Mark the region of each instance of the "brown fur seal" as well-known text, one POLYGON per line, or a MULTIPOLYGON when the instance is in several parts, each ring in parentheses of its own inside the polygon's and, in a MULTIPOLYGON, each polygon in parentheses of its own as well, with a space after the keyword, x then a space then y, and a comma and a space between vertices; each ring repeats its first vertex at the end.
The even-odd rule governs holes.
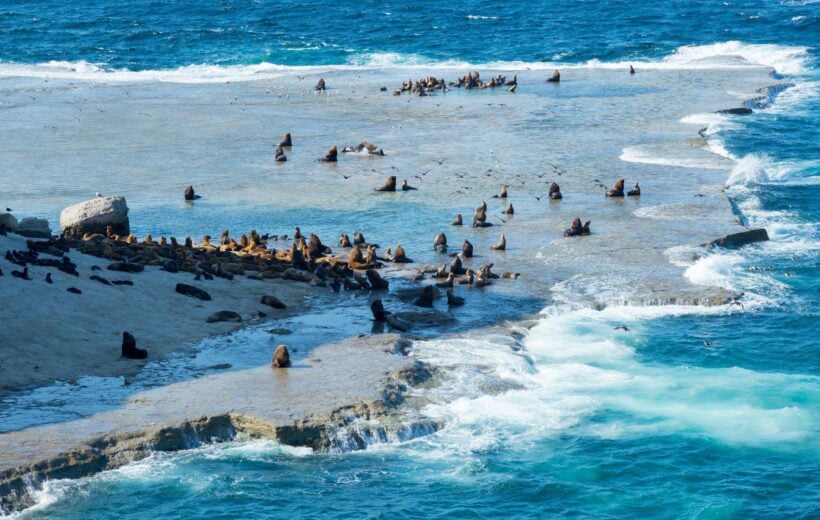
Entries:
POLYGON ((278 162, 286 162, 287 158, 284 152, 282 145, 281 144, 276 146, 275 153, 275 161, 278 162))
POLYGON ((396 192, 396 176, 389 176, 381 187, 375 189, 375 191, 380 192, 396 192))
POLYGON ((514 215, 514 209, 512 204, 510 203, 503 213, 507 215, 514 215))
POLYGON ((148 355, 147 350, 137 348, 134 336, 127 332, 123 332, 122 337, 121 356, 130 359, 146 359, 148 355))
POLYGON ((196 195, 194 190, 192 186, 190 184, 184 191, 184 200, 188 201, 192 201, 201 198, 200 196, 196 195))
POLYGON ((363 141, 357 145, 353 147, 348 146, 343 148, 342 153, 359 153, 365 150, 371 155, 384 156, 385 154, 383 149, 367 141, 363 141))
POLYGON ((461 297, 455 296, 451 289, 446 292, 448 306, 463 306, 465 303, 465 299, 461 297))
POLYGON ((286 345, 280 345, 276 348, 272 357, 271 366, 275 368, 285 368, 291 365, 288 349, 286 345))
POLYGON ((494 195, 493 198, 504 198, 504 199, 508 198, 508 196, 507 185, 502 185, 500 191, 499 195, 494 195))
POLYGON ((347 248, 352 247, 349 237, 347 234, 343 234, 340 236, 339 243, 340 247, 347 248))
POLYGON ((315 91, 325 91, 326 89, 326 84, 324 79, 322 78, 321 77, 314 88, 315 91))
POLYGON ((285 133, 282 139, 278 144, 279 147, 292 147, 292 143, 291 134, 289 133, 285 133))
POLYGON ((554 182, 553 181, 549 189, 549 196, 551 200, 558 200, 562 199, 562 195, 558 184, 554 182))
POLYGON ((500 237, 499 243, 490 247, 491 250, 504 251, 506 248, 506 240, 504 234, 501 234, 500 237))
POLYGON ((353 244, 358 246, 359 245, 363 245, 367 242, 366 241, 362 233, 355 231, 354 234, 353 244))
POLYGON ((461 255, 456 255, 451 263, 450 268, 451 273, 455 275, 461 275, 465 273, 462 262, 461 255))
POLYGON ((479 207, 475 212, 473 221, 472 226, 481 228, 488 227, 492 226, 492 224, 486 222, 486 209, 483 207, 479 207))
POLYGON ((462 253, 461 253, 464 257, 465 258, 471 258, 473 255, 473 245, 467 240, 465 240, 462 247, 462 253))
POLYGON ((327 155, 320 159, 321 162, 337 162, 337 158, 338 152, 337 147, 334 145, 329 149, 327 155))
POLYGON ((402 191, 407 191, 416 190, 418 189, 409 185, 407 180, 405 179, 406 180, 403 180, 402 188, 401 186, 402 191))
POLYGON ((546 82, 549 82, 556 83, 560 82, 560 74, 558 70, 554 70, 554 71, 551 77, 546 80, 546 82))
POLYGON ((439 252, 446 253, 447 251, 447 239, 445 233, 439 233, 434 240, 434 250, 439 252))
POLYGON ((459 226, 463 225, 462 215, 460 213, 458 215, 457 213, 455 220, 450 224, 454 226, 459 226))
POLYGON ((641 191, 640 187, 638 183, 636 183, 633 189, 629 190, 627 193, 628 196, 639 196, 641 195, 641 191))
POLYGON ((302 237, 299 225, 294 228, 293 239, 294 240, 298 240, 302 238, 302 237))
POLYGON ((401 245, 398 245, 393 256, 393 263, 411 263, 412 261, 406 257, 406 253, 404 249, 401 245))
POLYGON ((372 269, 368 269, 366 272, 366 276, 368 281, 370 285, 373 290, 387 290, 389 287, 389 281, 382 279, 378 272, 372 269))
POLYGON ((625 180, 622 178, 615 182, 613 189, 607 191, 606 194, 607 197, 624 197, 624 186, 625 180))
POLYGON ((436 287, 445 288, 452 288, 455 277, 454 273, 449 273, 445 281, 435 283, 436 287))
POLYGON ((591 233, 590 228, 590 221, 588 221, 582 225, 580 218, 575 218, 572 222, 569 229, 565 230, 564 235, 566 237, 571 237, 575 236, 588 235, 591 233))

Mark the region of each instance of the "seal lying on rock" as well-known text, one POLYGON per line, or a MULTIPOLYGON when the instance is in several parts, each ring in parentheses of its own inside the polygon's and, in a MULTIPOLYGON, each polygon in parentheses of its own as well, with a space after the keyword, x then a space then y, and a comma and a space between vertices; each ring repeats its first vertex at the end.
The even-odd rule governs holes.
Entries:
POLYGON ((380 192, 396 192, 396 176, 389 176, 381 187, 375 189, 375 191, 380 192))
POLYGON ((261 297, 260 303, 271 307, 275 309, 286 309, 287 307, 281 300, 274 296, 270 295, 265 295, 261 297))
POLYGON ((629 190, 627 193, 628 196, 639 196, 641 195, 641 191, 640 187, 638 183, 636 183, 633 189, 629 190))
POLYGON ((549 198, 552 200, 558 200, 562 199, 562 194, 560 190, 560 188, 558 184, 554 182, 553 181, 549 189, 549 198))
POLYGON ((614 183, 613 189, 607 191, 606 194, 607 197, 624 197, 624 187, 625 181, 622 177, 614 183))
POLYGON ((560 82, 560 73, 558 70, 554 70, 554 71, 551 77, 546 80, 546 82, 556 83, 560 82))
POLYGON ((571 237, 575 236, 588 235, 591 233, 590 228, 590 221, 588 221, 582 225, 580 218, 575 218, 572 222, 569 229, 565 230, 564 235, 566 237, 571 237))
POLYGON ((207 323, 226 322, 241 322, 242 320, 241 315, 236 312, 227 310, 222 310, 224 311, 219 311, 208 316, 206 320, 207 323))
POLYGON ((271 366, 275 368, 285 368, 291 365, 288 349, 286 345, 280 345, 276 348, 272 357, 271 366))
POLYGON ((146 359, 148 355, 147 350, 138 348, 136 346, 136 341, 133 335, 127 332, 123 332, 122 337, 121 356, 130 359, 146 359))
POLYGON ((198 299, 204 301, 211 301, 211 296, 205 291, 196 287, 182 283, 178 283, 175 288, 175 292, 198 299))
POLYGON ((337 158, 338 152, 337 147, 334 145, 329 149, 327 154, 322 158, 319 160, 322 162, 337 162, 337 158))

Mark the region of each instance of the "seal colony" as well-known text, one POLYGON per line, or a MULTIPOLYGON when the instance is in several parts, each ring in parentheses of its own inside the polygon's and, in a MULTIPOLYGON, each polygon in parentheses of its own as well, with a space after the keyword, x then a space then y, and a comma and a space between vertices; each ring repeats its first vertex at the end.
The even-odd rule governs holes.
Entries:
MULTIPOLYGON (((390 330, 418 334, 433 328, 439 334, 476 308, 484 309, 483 324, 509 317, 502 313, 524 301, 516 287, 547 299, 551 285, 564 281, 570 289, 578 277, 601 274, 601 267, 592 260, 604 250, 608 273, 625 279, 630 290, 651 284, 653 293, 642 303, 726 303, 726 291, 683 287, 680 270, 657 262, 667 247, 681 243, 742 244, 722 193, 688 177, 675 192, 658 187, 665 169, 636 166, 625 172, 596 165, 580 167, 553 155, 539 162, 529 141, 514 150, 533 167, 505 169, 505 146, 491 130, 504 126, 531 87, 566 91, 585 71, 566 72, 565 82, 545 87, 543 73, 523 73, 510 79, 500 74, 462 76, 461 87, 425 80, 423 101, 407 95, 399 103, 387 94, 368 93, 364 103, 376 113, 393 104, 412 118, 441 100, 441 118, 430 112, 429 126, 414 129, 410 121, 395 124, 393 132, 378 133, 367 127, 349 131, 346 109, 356 101, 341 74, 307 85, 308 96, 334 109, 329 118, 345 122, 346 134, 329 123, 312 133, 300 131, 294 121, 286 121, 273 131, 293 130, 282 139, 262 138, 270 175, 253 181, 275 186, 293 172, 299 183, 287 196, 296 197, 306 190, 327 214, 318 219, 304 218, 278 198, 265 207, 278 213, 265 226, 242 225, 244 232, 228 231, 212 213, 205 216, 201 239, 157 233, 158 225, 132 233, 123 197, 100 197, 88 203, 113 215, 109 222, 90 217, 87 206, 69 214, 62 235, 27 239, 11 230, 0 242, 9 254, 3 257, 0 283, 7 298, 17 297, 27 305, 26 321, 41 330, 18 341, 32 348, 41 335, 56 338, 66 346, 37 345, 39 358, 26 358, 22 366, 3 344, 3 373, 49 374, 25 381, 15 380, 5 390, 88 374, 135 373, 146 361, 162 359, 164 343, 194 342, 206 336, 202 330, 229 331, 243 325, 306 311, 314 297, 327 310, 366 316, 369 333, 390 330), (680 191, 693 199, 691 207, 704 210, 698 226, 678 226, 669 232, 639 219, 634 207, 674 202, 680 191), (453 147, 436 139, 441 135, 458 135, 444 124, 459 117, 485 154, 468 157, 450 153, 453 147), (423 232, 407 232, 412 211, 423 211, 423 232), (521 88, 516 96, 490 91, 511 81, 521 88), (494 125, 485 125, 475 116, 480 110, 499 115, 494 125), (84 337, 97 346, 95 358, 72 338, 84 337), (332 142, 353 143, 372 135, 383 148, 366 141, 339 150, 332 142), (378 182, 363 164, 387 164, 378 182), (602 189, 615 192, 607 198, 590 181, 593 174, 608 182, 602 189), (624 176, 637 178, 648 190, 626 189, 624 176), (59 363, 72 364, 75 372, 55 372, 59 363), (435 162, 439 167, 429 178, 420 172, 435 162), (337 222, 339 215, 352 212, 360 219, 337 222), (105 309, 104 321, 89 311, 92 307, 105 309), (264 232, 278 226, 287 227, 288 234, 264 232), (514 294, 499 306, 496 295, 514 294), (60 316, 60 323, 48 329, 51 316, 60 316), (428 99, 460 87, 463 92, 428 99), (419 164, 401 158, 419 155, 419 164), (25 292, 38 293, 36 305, 25 292), (473 105, 458 102, 475 97, 473 105), (413 142, 412 130, 423 136, 413 142), (384 152, 373 154, 368 144, 384 152)), ((277 338, 259 358, 267 382, 296 378, 305 362, 299 343, 277 338)), ((176 184, 167 199, 200 217, 221 193, 199 177, 176 184), (188 184, 203 195, 203 203, 179 205, 179 192, 188 184)), ((560 124, 564 133, 585 122, 568 119, 560 124)), ((207 381, 195 380, 185 391, 207 389, 207 381)), ((23 321, 3 315, 8 330, 23 321)), ((348 351, 348 363, 361 364, 354 351, 348 351)), ((764 237, 764 233, 739 232, 744 237, 764 237)), ((323 361, 339 359, 322 350, 323 361)), ((510 125, 530 122, 519 115, 510 125)), ((609 302, 594 300, 589 304, 604 306, 609 302)))

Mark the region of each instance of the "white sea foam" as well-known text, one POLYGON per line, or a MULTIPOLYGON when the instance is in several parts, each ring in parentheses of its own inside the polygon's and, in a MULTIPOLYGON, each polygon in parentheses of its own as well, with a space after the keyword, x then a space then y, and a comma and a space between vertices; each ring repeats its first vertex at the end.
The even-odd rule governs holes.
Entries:
POLYGON ((351 55, 346 64, 306 66, 287 66, 264 62, 259 64, 226 66, 204 65, 190 65, 173 69, 135 71, 124 69, 114 69, 86 62, 51 61, 38 64, 0 63, 0 77, 28 77, 107 82, 132 82, 151 81, 181 83, 205 83, 261 80, 296 74, 320 73, 337 70, 398 69, 419 70, 462 70, 479 68, 494 70, 549 70, 559 67, 566 69, 579 68, 620 69, 632 64, 638 68, 653 69, 719 69, 770 66, 782 73, 791 74, 805 71, 809 61, 808 49, 804 47, 767 44, 745 44, 737 40, 709 45, 679 47, 673 54, 659 60, 638 60, 627 62, 602 62, 594 59, 578 64, 554 62, 497 61, 482 63, 472 63, 460 60, 436 60, 422 55, 380 52, 351 55))
POLYGON ((699 156, 695 155, 676 157, 672 157, 668 155, 655 152, 644 146, 637 145, 624 148, 619 158, 626 162, 649 164, 678 167, 723 170, 727 170, 731 168, 731 164, 717 157, 705 154, 699 156))

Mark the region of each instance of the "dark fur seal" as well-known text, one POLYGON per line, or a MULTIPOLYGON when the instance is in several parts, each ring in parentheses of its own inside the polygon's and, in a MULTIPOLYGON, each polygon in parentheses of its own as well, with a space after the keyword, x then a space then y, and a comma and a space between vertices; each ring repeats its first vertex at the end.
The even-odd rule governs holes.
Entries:
POLYGON ((329 149, 327 154, 319 160, 322 162, 333 162, 333 163, 337 162, 338 151, 335 145, 329 149))
POLYGON ((565 230, 564 235, 566 237, 571 237, 575 236, 588 235, 591 233, 590 228, 590 221, 588 221, 582 225, 581 223, 581 219, 576 217, 572 222, 569 229, 565 230))
POLYGON ((396 192, 396 176, 389 176, 381 187, 375 189, 375 191, 380 192, 396 192))
POLYGON ((326 84, 324 79, 320 78, 314 88, 315 91, 325 91, 326 89, 326 84))
POLYGON ((607 191, 606 194, 607 197, 624 197, 624 187, 625 181, 622 177, 614 183, 613 189, 607 191))
POLYGON ((292 147, 292 143, 291 134, 289 133, 285 133, 282 139, 278 144, 279 147, 292 147))
POLYGON ((501 233, 499 242, 495 245, 491 246, 491 250, 504 251, 506 248, 506 240, 504 234, 502 234, 501 233))
POLYGON ((560 190, 560 188, 558 184, 554 182, 553 181, 549 189, 549 196, 551 200, 561 200, 562 198, 562 194, 560 190))
POLYGON ((561 82, 560 81, 560 73, 558 70, 554 70, 554 71, 551 77, 546 80, 546 82, 555 83, 561 82))
POLYGON ((127 332, 123 332, 123 336, 121 350, 121 356, 130 359, 146 359, 148 355, 147 350, 137 348, 134 336, 127 332))
POLYGON ((641 195, 641 191, 640 187, 638 183, 636 183, 633 189, 629 190, 627 193, 628 196, 639 196, 641 195))
POLYGON ((458 215, 457 213, 455 220, 450 224, 454 226, 459 226, 463 225, 462 215, 460 213, 458 215))
POLYGON ((409 191, 416 190, 418 189, 409 185, 407 180, 405 179, 406 180, 403 180, 402 188, 401 186, 402 191, 409 191))

